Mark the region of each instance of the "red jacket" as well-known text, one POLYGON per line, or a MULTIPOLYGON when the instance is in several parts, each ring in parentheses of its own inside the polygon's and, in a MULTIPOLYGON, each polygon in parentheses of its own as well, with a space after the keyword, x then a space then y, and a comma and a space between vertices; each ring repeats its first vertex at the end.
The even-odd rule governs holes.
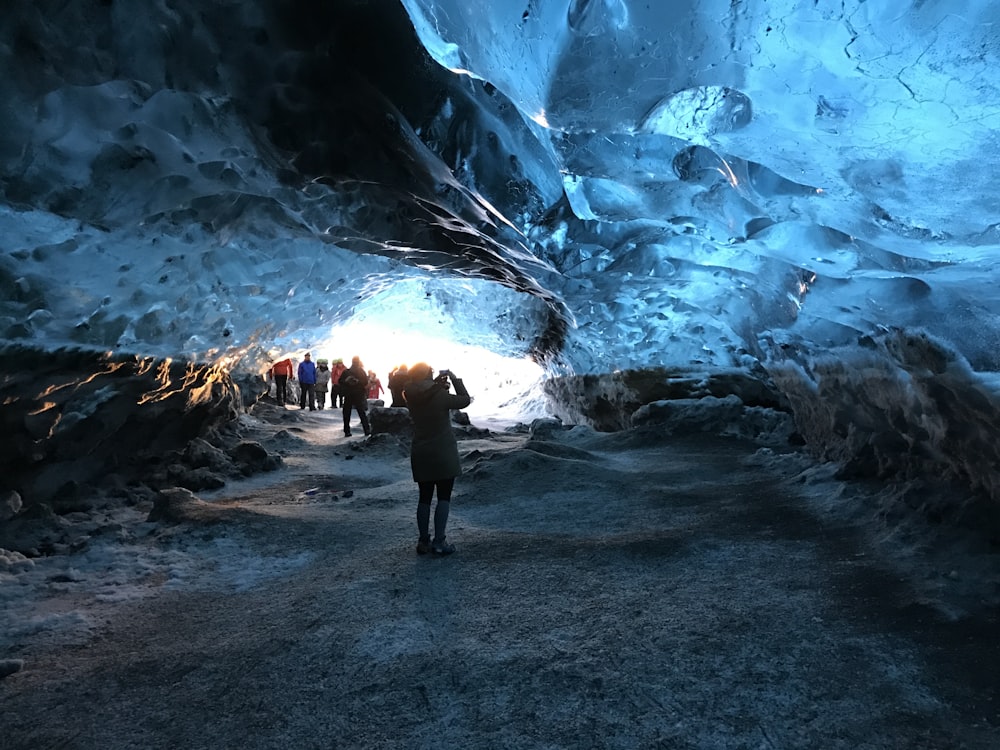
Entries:
POLYGON ((338 362, 331 365, 331 387, 338 387, 340 377, 347 368, 343 362, 338 362))
POLYGON ((272 370, 272 375, 278 376, 279 375, 284 375, 288 377, 292 377, 294 372, 292 363, 290 359, 285 359, 273 365, 272 370))

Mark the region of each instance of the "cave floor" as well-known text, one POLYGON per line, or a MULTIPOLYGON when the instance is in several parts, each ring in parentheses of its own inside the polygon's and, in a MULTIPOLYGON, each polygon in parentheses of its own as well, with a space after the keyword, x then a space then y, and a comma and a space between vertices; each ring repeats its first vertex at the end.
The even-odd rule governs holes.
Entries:
POLYGON ((45 748, 824 748, 995 748, 1000 746, 1000 653, 996 603, 950 570, 929 572, 910 548, 894 547, 864 513, 824 514, 824 496, 846 497, 842 483, 809 477, 803 457, 779 455, 730 439, 558 430, 532 440, 522 431, 470 435, 460 441, 464 473, 457 483, 448 533, 458 552, 444 559, 414 554, 416 493, 404 444, 391 435, 344 438, 338 413, 269 409, 245 421, 246 436, 284 454, 285 467, 199 495, 213 510, 183 524, 154 524, 135 517, 125 539, 91 539, 88 560, 116 560, 125 547, 133 573, 63 560, 74 575, 56 574, 59 561, 49 558, 1 585, 22 585, 24 605, 16 613, 37 623, 76 622, 77 628, 22 628, 0 655, 21 660, 24 668, 0 681, 0 749, 45 748))

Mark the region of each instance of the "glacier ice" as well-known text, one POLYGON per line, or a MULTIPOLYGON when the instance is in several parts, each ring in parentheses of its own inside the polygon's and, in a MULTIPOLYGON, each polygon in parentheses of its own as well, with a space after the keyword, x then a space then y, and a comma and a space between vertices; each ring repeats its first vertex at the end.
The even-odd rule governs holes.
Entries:
POLYGON ((1000 231, 993 172, 1000 145, 1000 11, 994 2, 764 2, 597 0, 344 0, 320 5, 299 0, 86 4, 10 0, 0 24, 0 269, 0 339, 51 350, 66 346, 184 359, 258 373, 274 354, 327 346, 362 319, 424 333, 445 317, 447 338, 518 360, 530 357, 549 377, 647 369, 743 368, 771 379, 787 395, 805 436, 829 456, 868 455, 873 466, 913 467, 889 453, 914 454, 990 489, 995 484, 973 463, 994 460, 983 439, 964 442, 965 458, 942 446, 957 434, 982 434, 999 421, 991 374, 1000 368, 1000 325, 996 262, 1000 231), (881 395, 874 399, 856 369, 876 373, 881 395), (940 372, 927 363, 942 357, 965 364, 940 372), (978 405, 972 412, 960 407, 962 393, 978 405))

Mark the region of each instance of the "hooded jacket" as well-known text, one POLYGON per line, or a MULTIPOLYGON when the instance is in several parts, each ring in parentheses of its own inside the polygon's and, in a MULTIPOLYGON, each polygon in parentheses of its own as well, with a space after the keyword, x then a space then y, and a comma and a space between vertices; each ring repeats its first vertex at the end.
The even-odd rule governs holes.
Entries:
POLYGON ((320 363, 316 370, 316 390, 319 392, 327 392, 331 379, 331 373, 326 364, 320 363))
POLYGON ((461 379, 452 378, 456 392, 453 396, 446 386, 429 379, 409 381, 405 386, 404 395, 413 425, 413 436, 411 446, 411 468, 414 482, 435 481, 456 477, 461 474, 461 470, 456 438, 451 423, 451 410, 466 408, 472 401, 461 379))

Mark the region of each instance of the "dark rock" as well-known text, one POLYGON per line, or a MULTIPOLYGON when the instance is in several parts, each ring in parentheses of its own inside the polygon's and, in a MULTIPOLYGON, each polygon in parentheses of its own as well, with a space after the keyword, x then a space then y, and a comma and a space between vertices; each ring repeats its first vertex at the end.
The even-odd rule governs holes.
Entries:
POLYGON ((550 418, 540 418, 532 421, 529 431, 533 439, 545 439, 550 438, 556 433, 562 432, 570 428, 563 424, 561 420, 550 418))
POLYGON ((708 396, 698 399, 679 399, 654 402, 643 406, 632 415, 631 424, 635 427, 660 427, 665 434, 688 434, 698 432, 747 439, 762 445, 777 447, 789 445, 794 426, 791 415, 786 412, 762 407, 747 407, 735 394, 722 398, 708 396))
POLYGON ((408 409, 401 407, 374 407, 368 411, 373 434, 381 434, 386 433, 404 436, 412 436, 412 422, 408 409))
POLYGON ((21 510, 23 504, 20 494, 13 490, 9 490, 5 492, 0 492, 0 522, 6 521, 12 518, 21 510))
POLYGON ((174 464, 167 468, 167 478, 169 482, 192 491, 216 489, 225 486, 225 479, 207 467, 192 469, 180 464, 174 464))
POLYGON ((248 472, 253 473, 264 471, 272 471, 280 467, 284 463, 280 456, 270 454, 260 443, 253 441, 241 441, 228 452, 232 459, 242 466, 244 475, 248 472))
POLYGON ((726 426, 735 422, 741 418, 743 411, 743 403, 737 396, 731 395, 721 399, 710 396, 699 399, 690 398, 658 401, 640 407, 632 416, 631 421, 633 427, 659 425, 671 432, 719 432, 726 426))
POLYGON ((188 443, 183 454, 184 462, 194 468, 208 468, 219 473, 227 473, 234 469, 233 463, 229 456, 223 451, 201 438, 196 438, 188 443))
POLYGON ((36 557, 64 536, 71 524, 63 518, 55 514, 48 504, 39 504, 30 507, 24 512, 11 519, 0 524, 0 549, 13 550, 30 557, 36 557))
POLYGON ((25 429, 29 437, 33 440, 42 440, 48 437, 53 431, 60 418, 60 414, 54 409, 51 408, 40 412, 30 413, 25 416, 24 423, 25 429))
POLYGON ((234 379, 234 382, 238 389, 240 396, 240 402, 244 410, 248 410, 266 396, 269 390, 269 384, 262 375, 254 373, 244 373, 234 379))
POLYGON ((745 405, 790 412, 789 403, 765 374, 748 372, 738 368, 726 369, 722 368, 690 370, 658 368, 556 378, 546 381, 544 388, 550 412, 568 424, 587 424, 600 431, 616 431, 632 427, 632 416, 644 405, 655 402, 683 399, 699 399, 709 396, 721 399, 734 394, 745 405))
POLYGON ((168 522, 177 523, 182 522, 213 523, 222 519, 224 510, 200 500, 194 493, 187 489, 179 487, 174 487, 159 492, 155 500, 154 505, 147 518, 148 522, 168 522))
POLYGON ((22 669, 24 664, 23 660, 17 659, 0 659, 0 680, 18 672, 22 669))
POLYGON ((43 350, 26 345, 0 346, 0 434, 4 435, 5 450, 0 453, 0 491, 16 491, 27 507, 39 503, 52 503, 60 512, 71 506, 65 478, 72 477, 77 491, 102 486, 106 476, 116 474, 116 482, 147 479, 168 454, 190 450, 189 457, 222 473, 236 471, 222 451, 221 456, 228 468, 218 463, 219 455, 201 446, 188 448, 190 442, 235 419, 242 410, 239 387, 215 368, 179 360, 155 360, 130 355, 78 349, 43 350))

